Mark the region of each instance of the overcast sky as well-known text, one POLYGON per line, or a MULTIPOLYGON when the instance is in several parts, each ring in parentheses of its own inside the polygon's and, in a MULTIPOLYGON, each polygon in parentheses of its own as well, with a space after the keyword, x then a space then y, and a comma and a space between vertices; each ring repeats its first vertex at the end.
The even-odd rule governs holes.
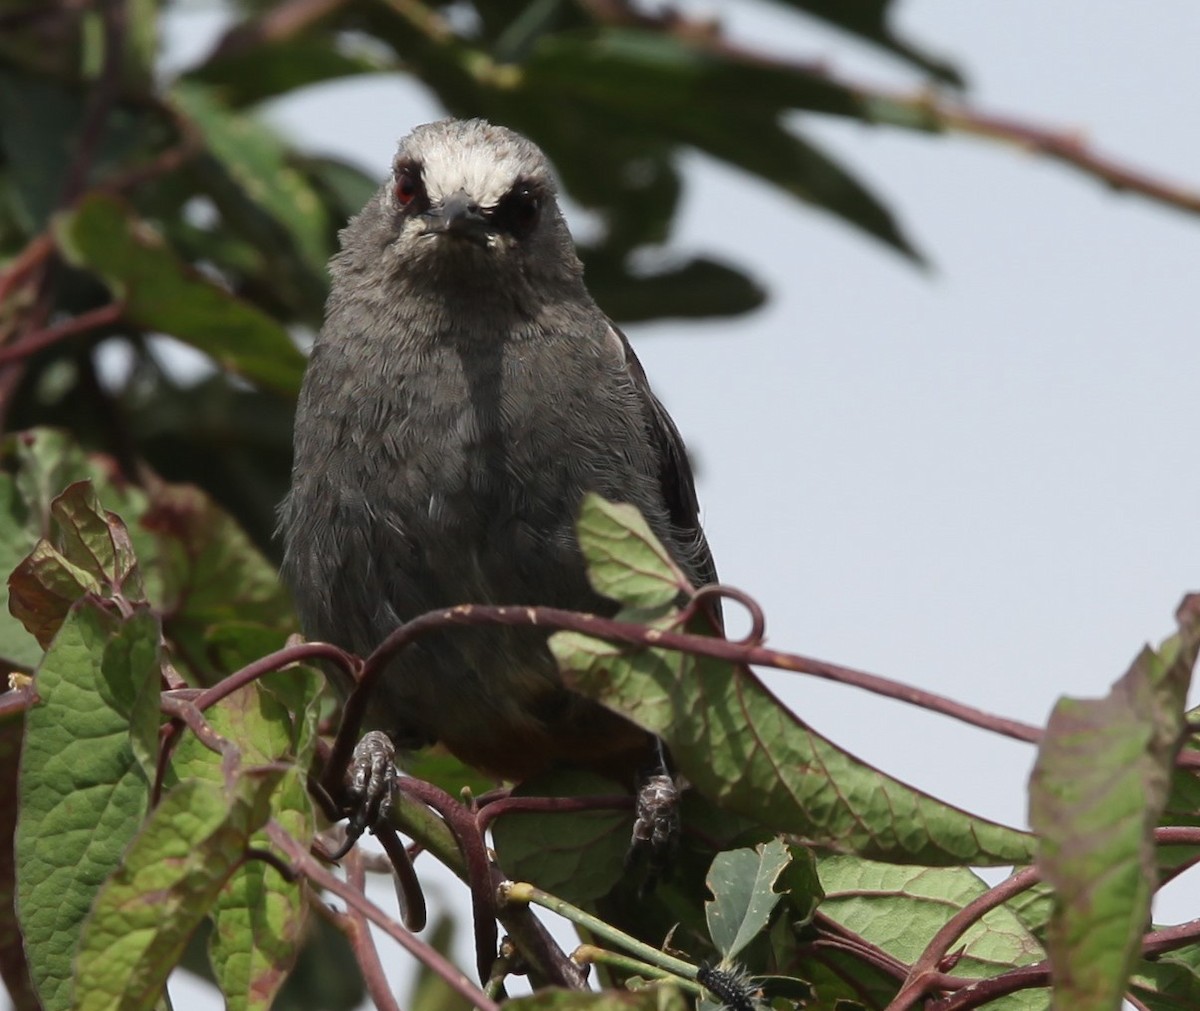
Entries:
MULTIPOLYGON (((771 292, 767 308, 737 321, 630 327, 638 354, 700 463, 705 524, 724 580, 749 590, 766 608, 771 644, 901 679, 1039 725, 1060 694, 1103 695, 1143 644, 1171 633, 1175 606, 1187 589, 1200 589, 1200 500, 1197 308, 1200 220, 1118 193, 1059 166, 1002 145, 812 120, 801 125, 887 199, 935 267, 925 274, 851 230, 757 182, 694 155, 675 247, 747 264, 771 292)), ((1078 130, 1102 151, 1200 189, 1200 6, 1192 0, 1161 0, 1150 8, 1116 0, 915 0, 899 5, 899 24, 913 39, 957 61, 969 76, 971 101, 984 109, 1078 130)), ((1023 826, 1032 750, 893 703, 803 678, 776 676, 768 680, 803 717, 828 737, 901 778, 984 815, 1023 826)), ((271 121, 310 148, 347 155, 382 177, 400 134, 442 112, 419 84, 381 78, 318 88, 272 108, 271 121)), ((897 64, 767 3, 681 4, 687 11, 719 11, 736 36, 801 58, 824 57, 833 69, 869 83, 911 87, 917 80, 897 64)), ((1200 883, 1193 869, 1155 909, 1162 922, 1196 915, 1200 883)), ((209 15, 194 13, 176 20, 177 51, 202 51, 209 15)))

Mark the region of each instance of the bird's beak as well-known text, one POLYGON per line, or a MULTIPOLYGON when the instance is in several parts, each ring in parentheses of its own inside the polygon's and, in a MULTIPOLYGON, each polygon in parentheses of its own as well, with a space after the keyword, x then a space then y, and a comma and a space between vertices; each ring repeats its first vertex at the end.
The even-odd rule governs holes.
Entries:
POLYGON ((426 221, 426 235, 448 235, 485 245, 492 230, 488 216, 481 210, 478 203, 461 189, 424 212, 422 216, 426 221))

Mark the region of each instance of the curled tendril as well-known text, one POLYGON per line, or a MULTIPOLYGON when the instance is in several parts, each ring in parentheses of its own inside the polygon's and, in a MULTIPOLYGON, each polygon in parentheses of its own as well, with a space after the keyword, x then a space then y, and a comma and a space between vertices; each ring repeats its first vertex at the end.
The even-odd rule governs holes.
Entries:
POLYGON ((743 607, 749 615, 752 627, 742 639, 729 639, 732 644, 744 646, 759 646, 765 641, 765 616, 760 604, 746 592, 735 587, 722 584, 711 584, 697 589, 682 613, 683 623, 690 619, 706 601, 713 598, 734 601, 743 607))

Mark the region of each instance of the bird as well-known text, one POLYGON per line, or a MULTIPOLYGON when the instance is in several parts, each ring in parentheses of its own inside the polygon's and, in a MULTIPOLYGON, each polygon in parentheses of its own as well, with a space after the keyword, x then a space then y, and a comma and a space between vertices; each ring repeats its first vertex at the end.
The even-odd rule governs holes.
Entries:
MULTIPOLYGON (((482 119, 447 119, 418 126, 400 141, 389 178, 339 234, 323 326, 313 344, 295 414, 292 484, 279 513, 284 550, 282 568, 305 635, 366 656, 400 624, 427 611, 463 604, 540 605, 610 615, 618 608, 590 587, 574 527, 586 492, 634 505, 696 588, 718 581, 713 558, 701 524, 692 469, 680 432, 654 393, 629 341, 594 302, 559 202, 551 163, 532 140, 482 119)), ((576 766, 624 780, 655 759, 655 737, 567 687, 547 646, 547 631, 538 628, 458 627, 423 637, 392 659, 368 705, 367 720, 403 752, 438 742, 463 762, 499 779, 519 782, 555 766, 576 766)))

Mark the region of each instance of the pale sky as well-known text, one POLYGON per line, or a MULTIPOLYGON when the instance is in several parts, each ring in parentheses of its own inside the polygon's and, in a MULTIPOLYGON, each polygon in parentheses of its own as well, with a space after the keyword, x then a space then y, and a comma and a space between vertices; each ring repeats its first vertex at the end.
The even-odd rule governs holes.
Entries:
MULTIPOLYGON (((1173 630, 1173 611, 1186 590, 1200 588, 1200 473, 1193 456, 1200 425, 1197 290, 1200 220, 1100 186, 1058 165, 1001 145, 965 138, 942 138, 812 119, 801 127, 863 177, 893 208, 935 267, 923 274, 885 249, 768 187, 694 155, 674 249, 723 255, 750 268, 771 292, 767 308, 739 320, 630 327, 629 333, 655 386, 700 462, 705 523, 723 580, 748 590, 764 605, 772 645, 883 674, 1039 725, 1059 694, 1103 695, 1146 640, 1156 642, 1173 630)), ((1192 0, 1163 0, 1149 8, 1115 0, 915 0, 899 5, 899 24, 914 40, 959 62, 979 108, 1078 131, 1107 154, 1200 189, 1200 6, 1192 0)), ((1032 749, 884 700, 792 675, 768 680, 809 723, 833 740, 889 772, 977 813, 1023 826, 1032 749)), ((274 108, 270 120, 308 148, 347 155, 382 177, 399 136, 441 112, 419 84, 386 79, 317 88, 274 108)), ((833 69, 867 83, 910 88, 918 80, 897 64, 767 3, 683 4, 686 11, 719 11, 736 37, 800 57, 824 57, 833 69)), ((1156 907, 1156 919, 1172 922, 1197 914, 1200 880, 1193 868, 1156 907)), ((211 17, 198 12, 176 20, 177 52, 202 51, 211 17)))

